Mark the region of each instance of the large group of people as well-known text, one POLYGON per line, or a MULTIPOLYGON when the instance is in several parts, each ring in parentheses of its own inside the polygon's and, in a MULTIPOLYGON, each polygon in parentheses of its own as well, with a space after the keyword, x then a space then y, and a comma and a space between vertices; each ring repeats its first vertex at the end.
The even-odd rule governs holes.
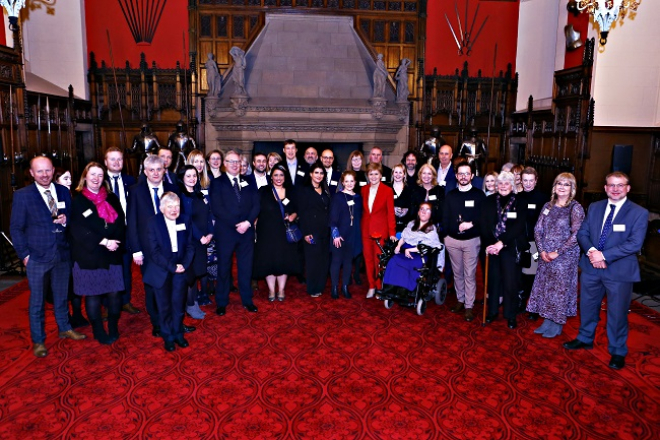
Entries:
POLYGON ((587 215, 575 198, 578 183, 570 172, 557 175, 549 195, 537 190, 538 173, 532 168, 506 163, 509 168, 475 177, 475 164, 454 156, 450 145, 440 145, 437 157, 423 159, 411 150, 391 169, 383 164, 383 151, 375 146, 367 157, 353 150, 342 173, 331 150, 306 149, 300 161, 295 140, 285 140, 282 153, 255 153, 251 158, 233 151, 191 151, 176 175, 169 170, 173 153, 162 146, 144 159, 138 180, 123 173, 123 151, 110 147, 106 152, 103 165, 93 161, 86 166, 74 191, 53 182, 54 168, 48 157, 34 157, 29 166, 35 183, 15 192, 11 217, 11 234, 18 255, 26 265, 30 291, 30 326, 34 355, 45 357, 44 294, 51 289, 60 338, 85 339, 70 324, 87 322, 80 315, 80 300, 69 317, 70 279, 74 298, 85 298, 85 307, 95 340, 104 345, 118 340, 120 312, 140 313, 131 303, 131 265, 140 265, 152 335, 163 338, 166 351, 190 345, 183 335, 196 329, 183 323, 185 313, 197 320, 206 317, 202 307, 214 296, 217 315, 226 315, 231 291, 238 290, 242 304, 250 313, 259 311, 253 301, 254 281, 265 280, 268 300, 284 302, 289 275, 298 276, 313 299, 323 295, 329 277, 331 299, 352 298, 349 285, 362 282, 361 271, 366 272, 367 299, 378 295, 381 289, 394 287, 414 290, 420 264, 418 244, 444 248, 448 257, 440 259, 458 300, 450 310, 473 322, 477 290, 477 268, 480 263, 488 280, 485 324, 496 321, 501 310, 509 328, 517 328, 517 314, 527 311, 531 320, 544 319, 534 332, 550 339, 560 335, 568 317, 578 314, 578 264, 582 268, 581 325, 577 339, 563 344, 568 349, 592 348, 602 296, 608 295, 608 337, 612 368, 622 368, 627 350, 627 308, 630 302, 633 282, 640 280, 636 257, 644 240, 648 212, 626 198, 630 187, 627 175, 617 172, 607 175, 605 189, 609 200, 592 204, 587 215), (382 245, 389 240, 399 242, 384 274, 378 263, 382 245), (238 269, 232 277, 234 260, 238 269))

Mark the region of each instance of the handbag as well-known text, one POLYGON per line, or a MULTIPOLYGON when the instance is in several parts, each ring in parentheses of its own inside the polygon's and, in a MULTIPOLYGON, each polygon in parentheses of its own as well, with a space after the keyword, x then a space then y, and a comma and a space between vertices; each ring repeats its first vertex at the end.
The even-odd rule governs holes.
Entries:
POLYGON ((297 224, 286 220, 285 219, 286 216, 284 211, 284 207, 274 187, 272 189, 275 196, 279 204, 284 223, 287 242, 292 243, 296 243, 300 241, 303 237, 302 232, 297 224))

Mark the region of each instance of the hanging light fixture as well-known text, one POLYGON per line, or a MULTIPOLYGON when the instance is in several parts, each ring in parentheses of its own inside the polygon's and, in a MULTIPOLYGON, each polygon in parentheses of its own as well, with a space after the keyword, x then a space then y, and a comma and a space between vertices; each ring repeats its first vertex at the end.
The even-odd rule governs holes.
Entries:
MULTIPOLYGON (((606 44, 608 35, 612 24, 618 19, 620 13, 623 18, 628 10, 636 11, 641 2, 635 0, 574 0, 579 11, 587 10, 588 13, 592 15, 595 22, 598 23, 600 30, 600 37, 599 42, 602 46, 606 44)), ((569 9, 573 2, 572 0, 569 4, 569 9)))
POLYGON ((135 42, 139 45, 150 45, 152 41, 164 9, 167 0, 118 0, 120 6, 135 42))
POLYGON ((9 19, 9 27, 12 32, 15 32, 18 28, 18 17, 21 10, 25 4, 25 0, 0 0, 0 6, 4 7, 7 12, 9 19))

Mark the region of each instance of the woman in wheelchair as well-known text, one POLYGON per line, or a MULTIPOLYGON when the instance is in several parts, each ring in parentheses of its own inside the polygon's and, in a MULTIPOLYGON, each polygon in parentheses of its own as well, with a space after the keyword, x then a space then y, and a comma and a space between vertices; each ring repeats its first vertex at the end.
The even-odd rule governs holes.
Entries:
MULTIPOLYGON (((418 244, 425 245, 434 248, 442 247, 436 227, 432 221, 432 203, 424 202, 420 205, 416 220, 410 222, 402 233, 397 246, 394 250, 395 254, 388 262, 383 281, 383 293, 389 293, 398 287, 414 292, 420 275, 419 269, 424 265, 419 252, 418 244)), ((442 258, 438 258, 439 266, 442 258)))

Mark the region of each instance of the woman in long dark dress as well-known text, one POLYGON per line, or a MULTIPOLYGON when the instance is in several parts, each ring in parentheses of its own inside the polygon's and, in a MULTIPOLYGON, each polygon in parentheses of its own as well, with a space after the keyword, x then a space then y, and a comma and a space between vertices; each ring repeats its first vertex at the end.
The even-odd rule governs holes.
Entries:
POLYGON ((403 231, 412 217, 410 214, 411 210, 412 197, 412 190, 406 183, 406 172, 404 164, 397 164, 392 169, 392 188, 394 192, 394 205, 396 225, 396 232, 399 233, 403 231))
POLYGON ((310 166, 305 186, 301 188, 299 200, 300 214, 300 225, 305 241, 303 246, 305 260, 307 284, 307 292, 313 297, 321 296, 326 284, 329 264, 329 249, 330 243, 329 214, 330 196, 326 181, 326 174, 325 169, 319 161, 310 166))
POLYGON ((260 211, 256 227, 256 241, 254 254, 253 279, 265 278, 269 289, 269 301, 285 301, 285 287, 288 275, 300 273, 300 259, 298 253, 298 243, 288 243, 286 236, 285 221, 293 222, 297 219, 298 205, 296 196, 293 189, 287 167, 280 162, 271 168, 271 184, 260 188, 260 211))
POLYGON ((71 236, 71 249, 73 265, 74 294, 84 296, 87 314, 92 326, 94 337, 100 344, 111 344, 119 338, 118 323, 121 311, 121 293, 124 289, 123 270, 123 252, 125 240, 125 218, 119 198, 110 190, 104 179, 104 171, 100 164, 91 161, 84 169, 72 203, 71 216, 68 229, 71 236), (101 303, 104 296, 108 310, 108 333, 105 332, 101 315, 101 303))
POLYGON ((351 277, 353 258, 362 252, 362 245, 360 227, 362 212, 362 201, 360 195, 355 193, 355 188, 357 184, 355 172, 349 170, 342 173, 340 180, 343 190, 335 194, 332 198, 330 209, 330 226, 333 243, 331 247, 331 274, 332 290, 331 297, 336 300, 339 296, 338 292, 340 272, 343 267, 342 286, 342 293, 346 299, 351 297, 348 287, 351 277))
POLYGON ((526 206, 518 201, 516 194, 516 188, 513 174, 509 172, 501 172, 497 179, 497 192, 484 200, 481 212, 481 242, 489 256, 488 287, 488 295, 486 324, 493 321, 498 317, 499 303, 499 298, 503 297, 504 318, 507 319, 509 328, 514 329, 517 325, 516 319, 518 300, 518 290, 521 268, 516 261, 516 248, 522 243, 526 244, 525 227, 526 206))
POLYGON ((188 277, 189 286, 186 298, 186 312, 194 319, 203 319, 206 313, 199 308, 197 283, 201 281, 202 289, 204 285, 204 278, 207 273, 207 248, 213 237, 213 226, 211 209, 208 200, 202 192, 198 183, 199 174, 193 165, 185 165, 179 172, 181 195, 181 209, 183 214, 191 219, 192 223, 193 245, 195 251, 193 261, 186 273, 188 277))
POLYGON ((542 325, 533 332, 547 338, 559 336, 568 316, 577 316, 577 306, 578 264, 580 256, 580 250, 577 241, 577 234, 585 217, 584 208, 574 199, 576 192, 576 179, 571 173, 561 173, 556 178, 553 185, 551 201, 544 205, 534 230, 535 239, 540 256, 539 264, 527 308, 530 313, 537 313, 545 319, 542 325))

